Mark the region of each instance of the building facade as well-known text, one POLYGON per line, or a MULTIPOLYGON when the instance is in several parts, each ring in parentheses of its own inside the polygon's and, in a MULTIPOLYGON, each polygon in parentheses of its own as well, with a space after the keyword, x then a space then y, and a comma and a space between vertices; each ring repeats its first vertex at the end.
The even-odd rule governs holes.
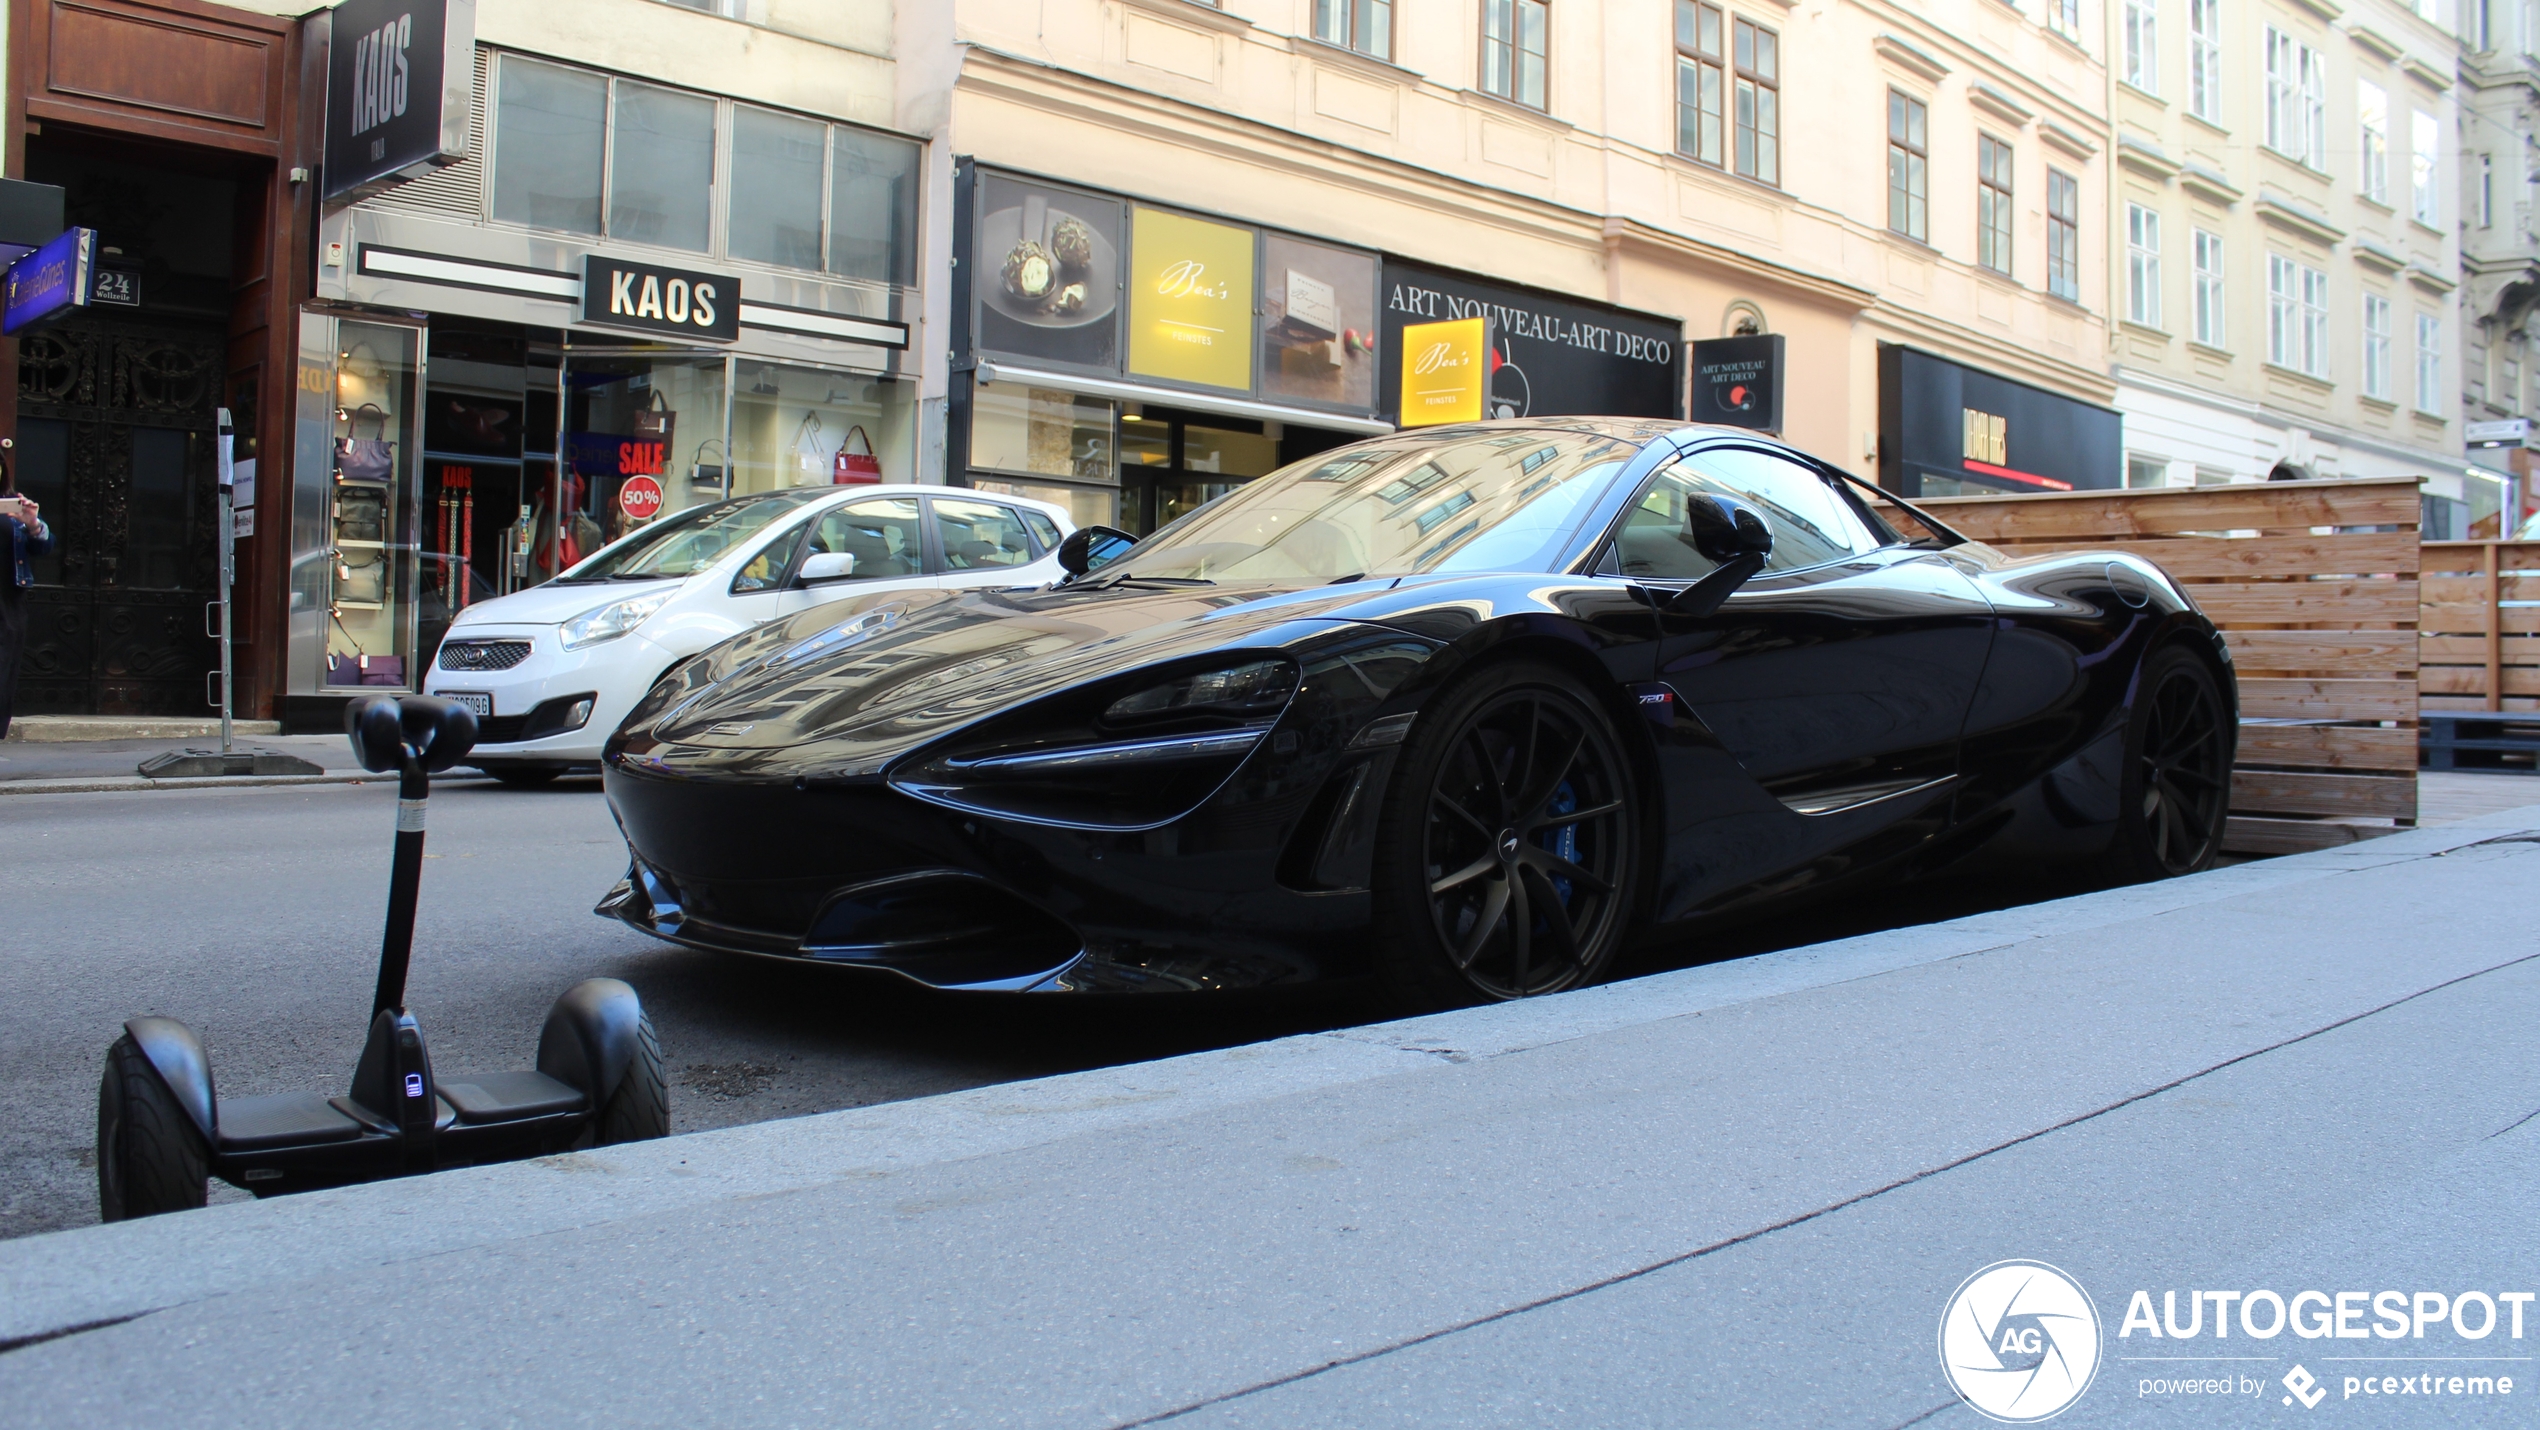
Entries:
POLYGON ((2416 475, 2436 494, 2456 496, 2470 472, 2460 453, 2461 193, 2453 81, 2458 46, 2444 16, 2384 0, 2266 0, 2228 7, 2217 0, 2110 0, 2105 15, 2116 167, 2109 208, 2111 361, 2125 418, 2128 485, 2155 486, 2292 478, 2416 475))
POLYGON ((2535 212, 2533 180, 2540 167, 2540 11, 2527 4, 2474 10, 2464 33, 2459 71, 2461 191, 2476 197, 2462 224, 2462 402, 2472 468, 2458 493, 2429 493, 2424 531, 2427 539, 2461 539, 2514 534, 2540 506, 2532 475, 2530 418, 2533 411, 2535 312, 2540 310, 2540 212, 2535 212))

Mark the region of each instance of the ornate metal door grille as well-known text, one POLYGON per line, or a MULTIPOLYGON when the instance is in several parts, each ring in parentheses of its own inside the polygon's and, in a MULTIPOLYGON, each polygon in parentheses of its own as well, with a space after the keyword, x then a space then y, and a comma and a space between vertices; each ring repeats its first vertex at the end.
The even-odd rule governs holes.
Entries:
POLYGON ((66 427, 64 497, 44 514, 59 539, 58 584, 40 584, 30 593, 28 642, 19 674, 20 712, 200 716, 206 712, 206 677, 218 658, 203 615, 217 582, 213 434, 225 343, 220 330, 89 317, 20 340, 20 423, 51 421, 66 427))

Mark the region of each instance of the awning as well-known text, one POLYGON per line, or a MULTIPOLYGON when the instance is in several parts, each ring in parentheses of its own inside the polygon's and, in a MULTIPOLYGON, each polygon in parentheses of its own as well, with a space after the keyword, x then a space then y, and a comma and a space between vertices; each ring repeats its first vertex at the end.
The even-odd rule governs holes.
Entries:
POLYGON ((1171 408, 1367 435, 1381 435, 1396 431, 1394 424, 1377 419, 1286 406, 1241 398, 1149 386, 1118 380, 1023 368, 1003 363, 982 362, 975 370, 975 381, 982 386, 1006 383, 1064 390, 1091 396, 1152 403, 1171 408))

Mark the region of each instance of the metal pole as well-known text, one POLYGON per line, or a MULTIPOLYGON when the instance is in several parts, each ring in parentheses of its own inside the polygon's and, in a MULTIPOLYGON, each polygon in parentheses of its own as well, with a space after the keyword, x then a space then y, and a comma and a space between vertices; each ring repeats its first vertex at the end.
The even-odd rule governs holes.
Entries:
POLYGON ((392 856, 392 878, 372 1017, 403 1005, 418 901, 420 868, 424 847, 429 778, 414 755, 408 754, 401 761, 397 823, 392 856))
POLYGON ((225 758, 233 748, 233 631, 231 606, 235 559, 233 426, 230 409, 218 408, 216 444, 218 507, 219 622, 218 627, 220 675, 220 752, 225 758))

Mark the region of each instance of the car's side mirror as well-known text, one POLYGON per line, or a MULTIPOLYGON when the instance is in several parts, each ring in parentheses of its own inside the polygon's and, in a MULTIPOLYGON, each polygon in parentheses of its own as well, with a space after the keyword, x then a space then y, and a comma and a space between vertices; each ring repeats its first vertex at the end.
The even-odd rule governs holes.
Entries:
POLYGON ((1137 538, 1127 532, 1106 526, 1096 525, 1076 529, 1061 542, 1057 551, 1058 561, 1071 577, 1080 577, 1123 556, 1136 544, 1137 538))
POLYGON ((1773 548, 1770 528, 1753 508, 1733 499, 1706 492, 1688 493, 1685 541, 1706 558, 1718 563, 1715 569, 1669 600, 1665 608, 1672 614, 1700 617, 1715 613, 1731 594, 1764 567, 1773 548))
POLYGON ((799 585, 809 585, 849 578, 855 574, 855 558, 852 552, 819 552, 808 555, 804 560, 796 579, 799 585))

